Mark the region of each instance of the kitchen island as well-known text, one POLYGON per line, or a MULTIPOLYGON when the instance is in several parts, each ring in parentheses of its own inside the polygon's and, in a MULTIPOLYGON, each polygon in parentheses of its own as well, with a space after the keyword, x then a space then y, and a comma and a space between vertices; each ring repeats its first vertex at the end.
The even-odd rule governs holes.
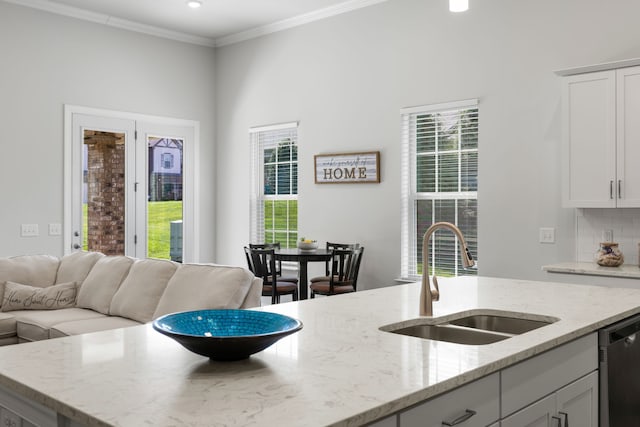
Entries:
POLYGON ((0 385, 4 390, 56 412, 66 424, 94 426, 350 426, 370 423, 467 384, 595 331, 602 327, 640 312, 640 290, 503 279, 468 278, 440 279, 441 301, 434 303, 434 318, 480 309, 489 312, 496 310, 559 318, 557 322, 505 340, 485 345, 465 345, 410 337, 378 330, 382 326, 418 317, 419 284, 415 283, 344 295, 270 306, 261 308, 299 318, 305 326, 300 332, 285 338, 266 350, 240 362, 214 362, 190 352, 147 325, 0 348, 0 385))

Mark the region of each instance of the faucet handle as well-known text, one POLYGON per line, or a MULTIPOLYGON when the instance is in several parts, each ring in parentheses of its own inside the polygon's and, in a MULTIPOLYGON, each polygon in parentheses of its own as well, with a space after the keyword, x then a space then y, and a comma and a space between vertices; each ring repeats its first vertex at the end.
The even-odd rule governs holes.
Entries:
POLYGON ((430 291, 432 295, 432 300, 435 301, 439 301, 439 296, 440 296, 438 283, 436 275, 434 274, 433 278, 432 276, 433 286, 434 284, 435 289, 431 290, 430 288, 430 291))

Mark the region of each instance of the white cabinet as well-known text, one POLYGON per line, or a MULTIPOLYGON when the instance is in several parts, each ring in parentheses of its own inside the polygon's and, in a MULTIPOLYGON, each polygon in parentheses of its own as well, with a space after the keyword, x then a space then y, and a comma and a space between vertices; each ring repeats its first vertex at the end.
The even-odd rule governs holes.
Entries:
POLYGON ((629 67, 620 69, 581 74, 565 77, 563 88, 563 203, 564 207, 586 207, 597 208, 620 207, 640 207, 640 169, 633 164, 640 156, 640 122, 636 119, 640 111, 640 67, 629 67))
POLYGON ((397 415, 393 415, 386 418, 377 421, 367 425, 367 427, 397 427, 397 420, 398 416, 397 415))
POLYGON ((56 412, 42 405, 15 393, 4 386, 0 386, 0 426, 5 427, 32 427, 36 426, 43 427, 59 427, 59 418, 56 412))
POLYGON ((399 414, 399 427, 434 427, 453 426, 466 427, 487 426, 496 422, 499 418, 500 395, 499 390, 499 373, 495 373, 413 407, 399 414))
POLYGON ((598 372, 596 371, 569 385, 560 390, 556 393, 557 409, 559 415, 566 414, 566 423, 561 424, 565 427, 570 423, 575 426, 594 427, 598 427, 598 415, 599 393, 598 372))
POLYGON ((584 427, 598 427, 598 376, 596 371, 592 373, 568 385, 546 397, 505 418, 501 422, 501 427, 566 427, 570 425, 584 427))

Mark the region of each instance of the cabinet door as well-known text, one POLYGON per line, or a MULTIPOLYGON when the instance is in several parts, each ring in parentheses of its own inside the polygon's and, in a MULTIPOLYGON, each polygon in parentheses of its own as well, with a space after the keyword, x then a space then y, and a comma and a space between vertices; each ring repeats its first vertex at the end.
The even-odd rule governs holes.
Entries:
POLYGON ((565 78, 563 92, 563 206, 568 207, 615 207, 617 186, 616 169, 616 101, 616 75, 614 70, 577 75, 565 78))
POLYGON ((406 411, 401 412, 399 416, 399 427, 442 427, 446 421, 451 425, 455 423, 458 427, 473 427, 490 425, 499 419, 499 374, 495 373, 420 404, 406 411))
POLYGON ((567 414, 567 424, 572 426, 589 427, 598 427, 598 372, 596 371, 588 375, 561 389, 556 393, 557 397, 557 406, 558 414, 567 414))
POLYGON ((394 415, 377 421, 367 425, 367 427, 397 427, 398 422, 397 419, 397 415, 394 415))
POLYGON ((640 207, 640 168, 637 164, 640 160, 640 114, 640 67, 631 67, 618 70, 616 76, 617 94, 616 98, 617 104, 617 168, 618 180, 616 184, 619 190, 617 202, 617 207, 640 207))
MULTIPOLYGON (((556 399, 555 394, 553 394, 531 405, 524 408, 510 416, 505 418, 501 422, 501 427, 558 427, 558 419, 553 418, 556 414, 556 399)), ((576 424, 578 427, 580 424, 576 424)))

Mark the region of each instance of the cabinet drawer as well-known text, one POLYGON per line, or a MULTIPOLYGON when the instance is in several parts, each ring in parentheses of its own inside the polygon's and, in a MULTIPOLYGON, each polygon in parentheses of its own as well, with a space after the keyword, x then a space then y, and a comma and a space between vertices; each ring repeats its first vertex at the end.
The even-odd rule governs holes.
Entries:
POLYGON ((504 417, 553 392, 598 368, 597 333, 593 333, 541 354, 501 371, 502 408, 500 416, 504 417))
POLYGON ((456 425, 461 427, 486 426, 499 419, 499 374, 495 373, 420 404, 408 410, 401 412, 399 416, 399 427, 441 427, 443 421, 452 421, 465 414, 468 409, 477 412, 467 420, 456 425))

